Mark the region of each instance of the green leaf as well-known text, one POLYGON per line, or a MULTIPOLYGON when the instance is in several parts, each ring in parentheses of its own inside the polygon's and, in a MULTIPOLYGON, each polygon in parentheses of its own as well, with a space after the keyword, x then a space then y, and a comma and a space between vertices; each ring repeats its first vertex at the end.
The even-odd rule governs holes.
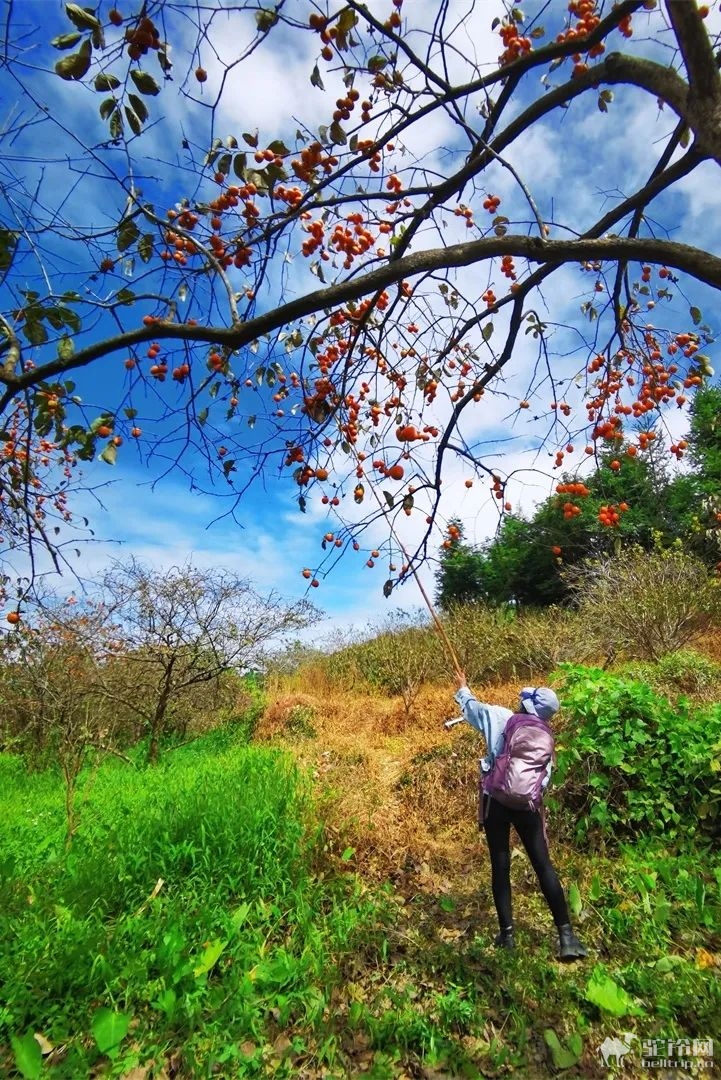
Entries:
POLYGON ((109 130, 112 139, 117 139, 121 137, 123 133, 123 123, 121 113, 119 107, 114 109, 110 117, 109 130))
POLYGON ((335 121, 330 125, 329 134, 332 143, 343 145, 347 142, 347 136, 339 122, 335 121))
POLYGON ((141 122, 137 116, 129 106, 124 106, 124 110, 126 118, 131 129, 136 136, 140 135, 142 130, 141 122))
POLYGON ((141 123, 145 123, 149 116, 149 111, 143 100, 134 94, 130 93, 128 96, 128 100, 141 123))
POLYGON ((116 303, 131 306, 135 301, 136 297, 134 292, 127 288, 122 288, 117 292, 115 297, 116 303))
POLYGON ((568 898, 569 906, 573 915, 577 918, 580 914, 583 906, 579 889, 575 882, 572 882, 569 887, 568 892, 568 898))
POLYGON ((310 77, 310 81, 313 86, 318 88, 321 90, 325 89, 319 70, 317 63, 314 67, 310 77))
POLYGON ((585 999, 602 1010, 618 1017, 622 1017, 630 1015, 640 1016, 645 1014, 643 1009, 637 1005, 626 991, 605 973, 601 967, 597 966, 592 973, 584 994, 585 999))
POLYGON ((81 7, 77 4, 69 3, 65 5, 65 10, 68 17, 79 30, 92 30, 99 29, 101 25, 95 15, 93 10, 81 7))
POLYGON ((86 30, 95 31, 102 29, 101 24, 95 14, 95 10, 91 8, 85 7, 72 3, 67 3, 65 7, 66 14, 77 28, 82 31, 86 30))
POLYGON ((105 1007, 97 1010, 94 1015, 91 1024, 91 1030, 100 1054, 106 1054, 111 1057, 115 1055, 120 1044, 127 1033, 130 1025, 131 1015, 118 1012, 105 1007))
POLYGON ((270 11, 262 9, 256 12, 256 22, 258 29, 261 33, 268 33, 278 21, 278 15, 276 11, 270 11))
POLYGON ((94 89, 97 91, 112 91, 116 89, 121 85, 119 79, 115 76, 111 74, 102 73, 97 75, 94 81, 94 89))
POLYGON ((253 134, 245 132, 241 134, 243 139, 251 148, 258 148, 258 138, 257 134, 253 134))
POLYGON ((702 320, 702 313, 698 307, 692 306, 690 308, 690 315, 695 326, 699 325, 702 320))
POLYGON ((75 352, 73 339, 64 334, 57 345, 58 358, 64 361, 69 361, 73 356, 75 352))
POLYGON ((367 65, 369 73, 374 74, 383 70, 383 69, 389 62, 385 56, 380 55, 376 55, 369 58, 367 65))
POLYGON ((385 598, 391 597, 390 596, 394 587, 394 583, 392 579, 388 579, 383 586, 383 594, 385 598))
POLYGON ((121 223, 118 230, 116 245, 119 252, 126 251, 139 239, 140 233, 137 225, 133 218, 126 218, 121 223))
POLYGON ((57 308, 47 308, 44 312, 44 316, 53 328, 58 331, 62 329, 64 325, 64 320, 57 308))
POLYGON ((117 108, 117 101, 113 98, 107 98, 99 105, 99 112, 102 119, 106 121, 117 108))
POLYGON ((204 407, 198 414, 197 418, 198 422, 201 426, 205 424, 207 420, 209 411, 208 407, 204 407))
POLYGON ((567 1045, 563 1045, 553 1029, 549 1028, 544 1030, 544 1040, 549 1049, 554 1068, 561 1070, 567 1069, 576 1065, 580 1059, 583 1051, 583 1043, 581 1038, 577 1033, 569 1037, 567 1045))
POLYGON ((354 857, 355 853, 355 849, 351 847, 347 847, 343 852, 341 856, 341 860, 345 862, 350 861, 354 857))
POLYGON ((115 465, 117 458, 117 448, 111 441, 99 455, 99 459, 110 465, 115 465))
POLYGON ((171 1016, 177 1002, 177 993, 171 988, 166 988, 152 1003, 152 1005, 167 1016, 171 1016))
POLYGON ((246 178, 247 156, 245 153, 237 153, 233 159, 233 171, 236 177, 244 181, 246 178))
POLYGON ((228 940, 214 939, 206 947, 201 955, 200 959, 193 969, 193 974, 196 979, 203 975, 208 973, 215 965, 228 944, 228 940))
POLYGON ((12 263, 18 239, 19 234, 0 227, 0 271, 5 271, 9 269, 12 263))
POLYGON ((144 95, 149 96, 156 96, 160 91, 160 87, 152 76, 148 73, 138 69, 131 69, 130 76, 139 92, 144 95))
POLYGON ((393 497, 390 492, 389 492, 384 489, 382 493, 390 509, 393 509, 394 505, 394 501, 393 497))
POLYGON ((660 958, 653 966, 655 971, 660 974, 669 974, 678 966, 686 963, 685 958, 676 954, 669 954, 660 958))
POLYGON ((74 47, 82 38, 82 34, 78 32, 73 32, 60 35, 51 40, 51 45, 57 49, 62 50, 74 47))
POLYGON ((91 61, 91 44, 89 40, 85 40, 77 53, 71 54, 56 62, 55 71, 60 77, 67 81, 77 81, 83 78, 88 72, 91 61))
POLYGON ((679 139, 679 143, 682 148, 687 148, 689 144, 690 140, 690 129, 686 126, 681 133, 679 139))
POLYGON ((33 345, 40 345, 47 342, 48 336, 46 328, 37 320, 28 318, 23 327, 23 333, 27 340, 33 345))
POLYGON ((138 251, 141 261, 145 263, 149 262, 153 253, 154 238, 152 234, 147 233, 142 235, 138 243, 138 251))
POLYGON ((11 1036, 11 1043, 14 1055, 16 1068, 26 1080, 35 1080, 41 1075, 42 1067, 42 1055, 40 1047, 31 1031, 20 1037, 11 1036))
POLYGON ((60 306, 55 309, 57 315, 63 324, 71 329, 75 333, 80 332, 81 326, 81 320, 78 314, 71 309, 64 306, 60 306))
POLYGON ((335 44, 339 50, 343 51, 347 49, 349 44, 348 36, 352 30, 357 24, 358 20, 357 13, 347 6, 340 14, 335 24, 336 30, 335 44))
POLYGON ((126 418, 130 420, 134 419, 137 415, 137 410, 134 408, 125 408, 123 411, 126 418))
POLYGON ((268 144, 268 149, 277 155, 287 157, 291 152, 284 142, 277 138, 268 144))
POLYGON ((485 323, 482 333, 482 338, 484 342, 488 342, 492 335, 494 330, 494 326, 492 322, 485 323))

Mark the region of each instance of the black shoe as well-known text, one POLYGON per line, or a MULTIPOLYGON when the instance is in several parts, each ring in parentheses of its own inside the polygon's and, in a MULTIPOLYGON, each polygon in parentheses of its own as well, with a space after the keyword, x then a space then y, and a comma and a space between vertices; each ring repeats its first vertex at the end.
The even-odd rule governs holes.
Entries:
POLYGON ((572 961, 585 958, 588 954, 586 949, 576 936, 570 924, 567 924, 562 926, 558 927, 559 941, 559 959, 563 961, 572 961))
POLYGON ((498 948, 503 948, 509 950, 513 950, 515 947, 515 943, 513 927, 508 927, 501 930, 495 938, 494 941, 494 945, 498 948))

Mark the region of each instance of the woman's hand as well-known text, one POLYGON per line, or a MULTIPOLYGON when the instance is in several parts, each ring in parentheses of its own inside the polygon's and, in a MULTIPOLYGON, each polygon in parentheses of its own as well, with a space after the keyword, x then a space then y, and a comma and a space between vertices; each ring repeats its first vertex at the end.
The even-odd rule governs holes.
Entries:
POLYGON ((467 687, 467 682, 465 674, 461 671, 455 671, 455 681, 456 685, 459 690, 463 688, 467 687))

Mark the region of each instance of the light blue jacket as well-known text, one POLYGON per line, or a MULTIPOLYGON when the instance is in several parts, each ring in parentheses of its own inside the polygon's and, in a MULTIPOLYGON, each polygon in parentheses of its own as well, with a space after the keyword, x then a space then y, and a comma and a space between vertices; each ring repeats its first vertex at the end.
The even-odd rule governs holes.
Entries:
POLYGON ((491 759, 498 755, 502 750, 505 727, 513 712, 507 708, 479 702, 468 687, 462 687, 455 695, 455 699, 461 708, 464 720, 474 728, 483 736, 486 746, 486 755, 481 762, 481 767, 484 773, 490 771, 491 765, 491 759))
MULTIPOLYGON (((483 736, 486 746, 486 755, 481 760, 481 768, 484 773, 489 772, 492 766, 492 760, 502 751, 505 728, 508 721, 514 713, 511 709, 479 702, 468 687, 461 687, 455 695, 455 699, 461 708, 464 720, 483 736)), ((552 770, 552 762, 549 762, 543 788, 547 788, 552 770)))

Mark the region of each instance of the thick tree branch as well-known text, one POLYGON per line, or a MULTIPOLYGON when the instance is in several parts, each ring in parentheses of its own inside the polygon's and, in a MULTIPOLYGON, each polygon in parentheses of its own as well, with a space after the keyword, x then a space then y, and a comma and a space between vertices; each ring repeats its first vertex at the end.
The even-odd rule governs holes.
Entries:
POLYGON ((412 254, 355 279, 341 282, 296 299, 234 327, 205 327, 161 321, 97 343, 79 352, 67 361, 57 360, 6 381, 7 389, 0 402, 0 410, 18 392, 37 383, 86 366, 100 358, 154 339, 194 341, 217 345, 232 351, 248 345, 258 338, 287 326, 309 315, 356 301, 380 289, 385 289, 422 273, 469 266, 488 259, 509 255, 535 263, 556 266, 574 262, 623 260, 644 262, 671 267, 721 290, 721 258, 703 250, 681 243, 651 238, 629 238, 616 236, 565 241, 542 240, 536 237, 508 235, 503 237, 492 237, 412 254))
POLYGON ((699 102, 703 100, 719 102, 721 95, 721 82, 712 47, 696 4, 694 0, 666 0, 667 12, 687 71, 691 95, 699 102))

